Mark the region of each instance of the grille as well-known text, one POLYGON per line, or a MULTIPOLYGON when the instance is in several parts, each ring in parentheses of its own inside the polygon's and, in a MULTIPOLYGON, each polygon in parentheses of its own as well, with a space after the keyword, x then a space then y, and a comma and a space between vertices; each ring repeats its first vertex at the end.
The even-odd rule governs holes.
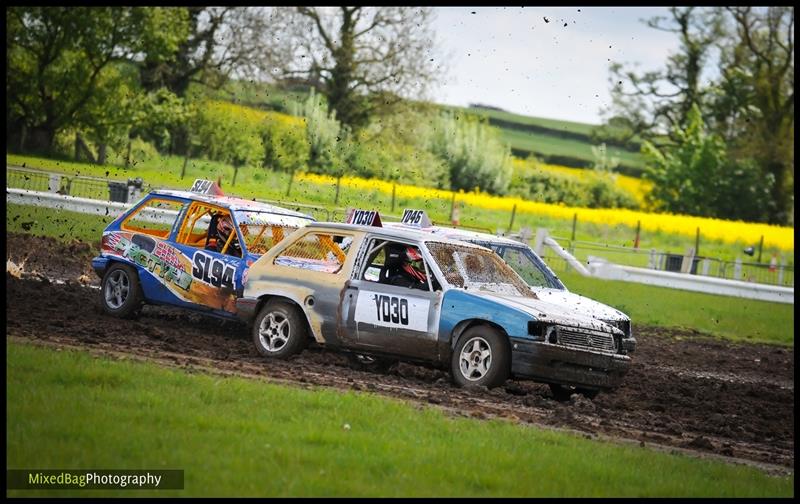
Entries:
POLYGON ((616 348, 615 345, 613 335, 609 333, 595 332, 580 332, 573 329, 560 328, 559 333, 559 343, 583 348, 593 350, 609 352, 614 352, 616 348))

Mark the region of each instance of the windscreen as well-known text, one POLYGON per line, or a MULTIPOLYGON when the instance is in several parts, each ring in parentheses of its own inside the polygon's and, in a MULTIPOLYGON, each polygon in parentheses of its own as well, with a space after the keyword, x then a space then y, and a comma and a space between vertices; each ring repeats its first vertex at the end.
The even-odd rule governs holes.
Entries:
POLYGON ((443 274, 446 282, 452 286, 468 289, 486 291, 502 295, 529 297, 537 297, 519 275, 512 269, 494 252, 483 249, 442 242, 426 242, 433 257, 443 274))
POLYGON ((543 261, 534 255, 532 251, 526 247, 505 246, 498 249, 493 246, 491 248, 501 255, 502 258, 532 287, 541 287, 562 290, 566 289, 557 277, 547 266, 543 261))

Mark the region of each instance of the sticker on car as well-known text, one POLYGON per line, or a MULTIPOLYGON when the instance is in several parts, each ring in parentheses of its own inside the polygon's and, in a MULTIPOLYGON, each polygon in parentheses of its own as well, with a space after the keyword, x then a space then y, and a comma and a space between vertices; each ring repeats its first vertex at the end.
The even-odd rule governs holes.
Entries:
POLYGON ((397 328, 426 332, 428 328, 428 317, 430 301, 428 299, 410 296, 406 296, 361 290, 359 291, 355 313, 355 321, 384 327, 397 328))

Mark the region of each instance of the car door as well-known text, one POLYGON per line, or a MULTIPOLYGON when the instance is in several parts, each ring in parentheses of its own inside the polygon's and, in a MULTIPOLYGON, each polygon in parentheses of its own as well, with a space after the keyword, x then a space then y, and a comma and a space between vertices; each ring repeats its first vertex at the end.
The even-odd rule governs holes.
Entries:
POLYGON ((235 303, 237 287, 241 285, 247 258, 243 256, 242 247, 232 245, 243 243, 240 231, 235 224, 234 217, 228 209, 203 202, 195 201, 190 205, 178 230, 174 242, 175 246, 189 260, 192 283, 191 288, 182 293, 182 302, 195 309, 232 314, 236 312, 235 303), (219 248, 215 244, 217 222, 223 218, 231 219, 233 231, 232 236, 226 247, 221 240, 219 248))
POLYGON ((163 195, 148 195, 129 212, 125 214, 104 233, 101 247, 103 255, 114 256, 136 267, 144 298, 154 303, 170 303, 175 299, 169 287, 185 286, 190 279, 183 277, 177 261, 170 261, 171 256, 164 252, 170 249, 169 237, 173 232, 186 205, 184 200, 163 195))
POLYGON ((387 251, 392 247, 405 247, 413 244, 375 237, 366 240, 367 246, 363 261, 354 271, 352 278, 346 282, 343 294, 342 322, 346 327, 345 331, 349 346, 362 350, 430 360, 435 360, 437 352, 438 315, 442 292, 431 289, 431 284, 439 285, 430 281, 432 273, 428 267, 428 281, 425 289, 410 288, 387 283, 381 273, 387 266, 387 251))

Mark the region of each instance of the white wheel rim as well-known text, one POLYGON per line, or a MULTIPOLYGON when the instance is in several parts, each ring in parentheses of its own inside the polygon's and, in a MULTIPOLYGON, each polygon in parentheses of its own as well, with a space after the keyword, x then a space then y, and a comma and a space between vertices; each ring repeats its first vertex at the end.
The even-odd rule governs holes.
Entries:
POLYGON ((259 340, 263 348, 269 352, 278 352, 286 345, 291 335, 291 327, 288 318, 277 312, 269 312, 262 320, 259 326, 259 340))
POLYGON ((129 294, 130 288, 130 280, 124 270, 118 269, 110 274, 105 286, 104 293, 106 304, 113 309, 119 309, 125 302, 129 294))
POLYGON ((461 373, 464 378, 470 381, 477 381, 486 376, 491 366, 492 356, 491 348, 486 340, 481 337, 472 337, 462 348, 459 358, 459 368, 461 373))

